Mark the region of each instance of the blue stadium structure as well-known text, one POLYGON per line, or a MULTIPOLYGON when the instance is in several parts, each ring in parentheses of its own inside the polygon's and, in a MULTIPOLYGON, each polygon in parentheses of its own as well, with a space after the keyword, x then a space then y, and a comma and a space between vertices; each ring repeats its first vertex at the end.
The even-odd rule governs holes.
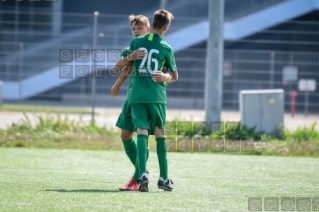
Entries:
MULTIPOLYGON (((75 76, 69 79, 62 79, 59 75, 61 65, 83 65, 74 62, 66 63, 59 62, 59 49, 92 49, 93 11, 99 11, 97 30, 97 44, 96 49, 106 50, 106 58, 109 50, 120 50, 127 46, 132 38, 127 19, 128 14, 143 14, 151 18, 153 12, 158 8, 160 1, 150 1, 143 0, 137 5, 132 2, 121 0, 111 4, 106 1, 99 0, 93 5, 84 0, 80 0, 75 3, 60 0, 59 2, 48 2, 23 4, 0 2, 0 62, 0 79, 3 83, 3 99, 7 101, 34 100, 59 101, 85 104, 90 102, 91 88, 91 82, 90 75, 82 76, 75 76)), ((289 91, 298 89, 298 81, 285 81, 282 74, 283 68, 287 66, 293 66, 298 68, 298 79, 316 79, 319 83, 319 36, 319 0, 242 0, 239 5, 238 0, 225 0, 224 49, 223 108, 238 108, 238 94, 241 89, 253 89, 284 88, 286 92, 286 107, 289 103, 289 91)), ((171 0, 167 2, 166 9, 172 12, 175 17, 170 30, 164 38, 171 45, 175 52, 180 78, 178 82, 169 85, 168 91, 169 107, 200 109, 204 108, 204 93, 206 50, 206 42, 208 38, 208 0, 185 1, 171 0)), ((108 69, 115 62, 107 60, 102 64, 107 68, 103 72, 105 78, 97 80, 97 91, 98 103, 118 106, 124 97, 127 83, 124 84, 117 101, 113 101, 109 92, 116 79, 108 69)), ((314 111, 319 109, 318 89, 309 95, 309 110, 314 111)), ((303 102, 304 95, 300 93, 299 101, 303 102)), ((84 65, 94 65, 90 62, 84 65)))

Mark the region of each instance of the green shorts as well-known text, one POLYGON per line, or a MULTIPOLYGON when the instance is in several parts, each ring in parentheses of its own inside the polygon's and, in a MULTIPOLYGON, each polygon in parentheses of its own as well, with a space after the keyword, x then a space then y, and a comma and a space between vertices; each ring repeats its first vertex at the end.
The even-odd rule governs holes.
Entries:
POLYGON ((132 131, 136 131, 136 130, 133 123, 132 119, 131 110, 131 104, 130 104, 128 99, 126 99, 122 108, 122 110, 120 114, 116 123, 116 126, 123 130, 132 131))
POLYGON ((150 131, 152 131, 157 127, 161 129, 164 129, 166 120, 166 104, 162 103, 131 103, 131 108, 132 118, 135 128, 147 129, 150 131))
MULTIPOLYGON (((136 132, 136 129, 133 122, 131 112, 131 104, 130 104, 128 99, 126 99, 122 108, 122 110, 117 120, 116 125, 118 127, 123 130, 131 131, 132 132, 136 132)), ((152 128, 148 130, 148 134, 150 135, 154 135, 154 128, 152 128)))

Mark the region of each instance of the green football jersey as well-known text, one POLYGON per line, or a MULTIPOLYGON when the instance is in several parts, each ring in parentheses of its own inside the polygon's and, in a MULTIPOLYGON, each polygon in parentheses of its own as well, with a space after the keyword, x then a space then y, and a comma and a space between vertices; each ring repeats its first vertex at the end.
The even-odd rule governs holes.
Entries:
POLYGON ((144 50, 146 52, 145 56, 142 60, 138 60, 134 61, 133 69, 131 73, 132 85, 130 97, 130 103, 166 103, 166 87, 163 82, 155 82, 151 80, 151 75, 157 71, 162 71, 164 64, 168 67, 171 72, 176 71, 177 69, 173 51, 169 44, 164 41, 160 36, 156 34, 151 33, 146 35, 133 39, 130 46, 131 51, 138 49, 144 50))
POLYGON ((123 49, 120 55, 121 60, 122 59, 129 55, 130 54, 130 50, 129 47, 127 47, 123 49))
MULTIPOLYGON (((130 53, 129 47, 126 47, 121 53, 120 58, 122 59, 129 55, 130 53)), ((127 92, 126 99, 128 99, 131 91, 131 79, 132 79, 130 76, 129 88, 128 86, 127 92)))

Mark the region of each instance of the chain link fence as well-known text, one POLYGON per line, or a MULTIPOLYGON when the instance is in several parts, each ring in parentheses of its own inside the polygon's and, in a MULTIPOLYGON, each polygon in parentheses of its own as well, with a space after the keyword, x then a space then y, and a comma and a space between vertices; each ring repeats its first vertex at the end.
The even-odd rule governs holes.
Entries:
MULTIPOLYGON (((21 102, 45 102, 42 104, 57 104, 74 103, 90 105, 92 90, 92 74, 66 80, 62 79, 54 84, 48 74, 50 72, 58 75, 60 66, 59 55, 63 49, 72 50, 75 54, 76 50, 91 50, 93 46, 93 14, 61 14, 61 22, 57 22, 50 12, 10 11, 0 11, 0 80, 4 84, 10 84, 15 89, 17 94, 14 100, 7 99, 8 95, 3 94, 4 104, 8 101, 21 102), (44 89, 38 89, 30 80, 33 79, 40 81, 44 89)), ((240 90, 253 89, 274 89, 281 88, 285 90, 285 101, 286 111, 289 111, 290 102, 289 93, 293 90, 299 91, 296 104, 298 112, 302 112, 305 106, 305 99, 306 93, 298 90, 298 79, 313 79, 319 82, 319 39, 318 35, 319 25, 317 21, 310 18, 304 18, 285 22, 238 40, 225 40, 223 79, 223 109, 238 110, 238 94, 240 90), (297 72, 297 77, 293 79, 285 79, 284 70, 293 66, 297 72)), ((206 41, 201 41, 196 45, 177 52, 175 55, 180 75, 178 82, 170 84, 167 90, 168 101, 183 102, 183 105, 175 103, 176 108, 200 109, 204 108, 206 50, 206 41)), ((132 37, 127 16, 99 14, 97 23, 96 49, 101 49, 105 51, 114 50, 119 51, 130 44, 132 37)), ((111 98, 110 90, 118 75, 110 75, 107 68, 114 60, 105 64, 104 76, 96 80, 95 88, 97 103, 101 105, 121 106, 121 101, 115 101, 111 98)), ((176 17, 172 24, 172 32, 180 31, 189 25, 201 22, 204 17, 196 18, 190 18, 176 17)), ((319 112, 319 96, 318 89, 309 93, 308 101, 309 111, 315 113, 319 112)), ((127 80, 121 88, 119 95, 120 99, 125 97, 128 86, 127 80)), ((228 16, 228 20, 236 18, 238 15, 228 16)), ((88 65, 73 62, 71 66, 80 65, 88 65)), ((186 35, 179 39, 188 39, 186 35)))

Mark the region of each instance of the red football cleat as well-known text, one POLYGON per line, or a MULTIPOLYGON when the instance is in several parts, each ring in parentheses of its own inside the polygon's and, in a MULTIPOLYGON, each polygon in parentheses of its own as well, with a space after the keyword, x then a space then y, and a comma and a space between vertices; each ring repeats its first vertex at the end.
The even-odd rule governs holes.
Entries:
POLYGON ((119 188, 120 191, 139 191, 139 185, 135 179, 133 178, 131 178, 129 182, 123 187, 119 188))

